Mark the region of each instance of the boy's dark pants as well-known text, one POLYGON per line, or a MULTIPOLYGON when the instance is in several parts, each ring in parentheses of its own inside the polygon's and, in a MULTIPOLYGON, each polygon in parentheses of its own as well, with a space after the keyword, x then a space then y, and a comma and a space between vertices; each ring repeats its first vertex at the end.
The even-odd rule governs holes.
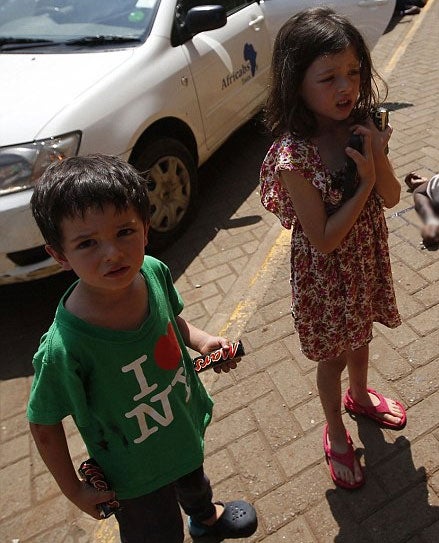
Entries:
POLYGON ((212 501, 212 491, 210 483, 201 466, 193 472, 151 493, 134 499, 120 500, 121 510, 115 514, 119 524, 121 543, 183 543, 184 537, 184 530, 179 503, 186 514, 201 522, 211 517, 215 512, 215 507, 212 501))

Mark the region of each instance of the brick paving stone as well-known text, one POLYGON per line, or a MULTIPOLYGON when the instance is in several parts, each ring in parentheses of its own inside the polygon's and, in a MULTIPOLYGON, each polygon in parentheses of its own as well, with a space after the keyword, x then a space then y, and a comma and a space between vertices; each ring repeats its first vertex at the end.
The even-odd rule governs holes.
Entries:
MULTIPOLYGON (((392 20, 392 29, 383 35, 372 54, 377 67, 389 83, 388 105, 394 130, 390 145, 390 157, 402 185, 400 204, 385 212, 397 299, 404 324, 393 331, 376 324, 370 350, 369 384, 384 394, 401 400, 408 408, 408 424, 402 431, 381 430, 370 420, 343 415, 365 468, 367 484, 355 493, 335 488, 331 480, 321 445, 324 416, 315 387, 316 364, 303 356, 290 313, 289 258, 289 233, 282 230, 276 218, 262 209, 257 182, 260 163, 271 140, 254 121, 232 136, 200 171, 201 200, 209 201, 209 213, 199 213, 180 240, 160 256, 170 267, 185 302, 185 314, 195 325, 244 340, 247 354, 233 373, 218 375, 208 371, 200 376, 215 401, 214 419, 206 434, 206 470, 212 481, 216 500, 250 499, 258 510, 259 529, 248 543, 437 543, 439 539, 439 392, 437 383, 439 352, 439 252, 422 248, 419 220, 403 178, 411 170, 428 177, 439 170, 439 106, 438 102, 439 68, 437 61, 439 0, 430 0, 419 16, 392 20)), ((17 371, 17 375, 0 383, 1 450, 0 543, 84 543, 119 543, 115 518, 99 523, 75 509, 60 493, 39 456, 28 432, 25 410, 31 379, 29 373, 17 371)), ((65 424, 75 464, 85 458, 86 451, 71 419, 65 424)), ((347 384, 347 375, 343 375, 343 391, 347 384)))
POLYGON ((283 481, 285 476, 277 460, 276 456, 272 455, 270 448, 263 436, 262 432, 255 432, 235 441, 230 447, 240 474, 247 481, 247 486, 253 499, 268 492, 274 487, 279 486, 283 481))
POLYGON ((300 541, 302 543, 315 543, 316 539, 314 538, 310 529, 302 518, 296 520, 291 522, 273 534, 263 539, 267 543, 281 543, 296 542, 300 541))
POLYGON ((291 444, 286 447, 284 447, 276 453, 276 458, 289 478, 307 469, 320 462, 322 457, 322 451, 320 447, 320 439, 321 432, 319 431, 319 436, 317 439, 315 433, 308 433, 304 435, 302 439, 296 439, 291 444))
POLYGON ((273 490, 268 494, 255 502, 259 512, 261 520, 267 528, 268 533, 271 533, 278 529, 287 522, 309 509, 320 500, 325 491, 328 480, 321 476, 322 468, 317 466, 287 482, 281 486, 273 490))
POLYGON ((250 407, 254 414, 260 431, 264 436, 268 443, 271 454, 281 447, 297 437, 302 431, 300 424, 290 411, 283 399, 277 391, 273 391, 265 396, 253 402, 250 407))
POLYGON ((228 449, 222 449, 213 454, 207 455, 205 462, 205 469, 209 476, 211 483, 215 486, 224 480, 236 474, 237 470, 232 455, 228 449))
POLYGON ((270 366, 267 371, 282 397, 289 407, 293 407, 301 403, 309 397, 309 392, 313 390, 314 384, 288 361, 284 361, 277 364, 270 366))
POLYGON ((218 421, 215 419, 211 424, 206 435, 206 448, 208 451, 217 450, 223 447, 241 437, 251 432, 256 430, 256 423, 252 414, 248 408, 244 408, 218 421))
POLYGON ((430 525, 439 519, 439 513, 438 500, 435 499, 436 504, 429 502, 430 497, 425 482, 421 482, 407 492, 403 494, 381 509, 361 524, 366 530, 381 542, 392 543, 395 541, 403 541, 408 535, 414 535, 420 530, 430 525), (410 514, 406 513, 410 510, 410 514))
POLYGON ((237 383, 231 388, 224 390, 216 395, 217 403, 217 407, 215 411, 215 416, 221 418, 232 412, 247 406, 253 401, 265 395, 269 390, 273 388, 273 383, 270 381, 269 376, 263 373, 259 373, 237 383))

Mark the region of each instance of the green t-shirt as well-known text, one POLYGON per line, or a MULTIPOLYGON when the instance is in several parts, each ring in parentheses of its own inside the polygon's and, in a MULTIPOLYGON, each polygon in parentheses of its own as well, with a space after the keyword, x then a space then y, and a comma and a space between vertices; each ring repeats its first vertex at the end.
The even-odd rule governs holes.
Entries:
POLYGON ((203 462, 204 432, 211 418, 213 403, 194 370, 191 358, 180 335, 175 319, 183 308, 183 303, 173 284, 169 269, 161 262, 147 255, 141 270, 147 284, 149 293, 149 316, 137 331, 117 331, 91 325, 68 312, 63 305, 73 286, 68 290, 59 303, 53 324, 43 337, 33 361, 35 372, 27 413, 29 420, 34 423, 51 425, 59 423, 65 416, 72 415, 88 449, 89 455, 95 458, 102 468, 110 485, 120 499, 133 498, 153 491, 198 468, 203 462))

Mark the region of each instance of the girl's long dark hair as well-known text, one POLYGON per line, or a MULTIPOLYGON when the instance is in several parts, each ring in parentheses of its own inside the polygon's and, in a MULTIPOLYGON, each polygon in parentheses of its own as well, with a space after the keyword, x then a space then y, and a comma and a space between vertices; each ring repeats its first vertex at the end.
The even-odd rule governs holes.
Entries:
POLYGON ((319 56, 338 54, 353 45, 360 62, 360 88, 359 97, 352 113, 353 122, 363 122, 369 114, 371 107, 376 106, 379 98, 377 80, 381 80, 387 95, 387 87, 374 69, 369 50, 360 32, 344 17, 325 7, 318 7, 301 11, 287 21, 279 31, 275 41, 272 60, 269 92, 265 109, 265 124, 275 138, 286 132, 295 133, 303 137, 310 137, 316 134, 317 125, 314 115, 306 106, 300 94, 301 86, 308 68, 319 56))

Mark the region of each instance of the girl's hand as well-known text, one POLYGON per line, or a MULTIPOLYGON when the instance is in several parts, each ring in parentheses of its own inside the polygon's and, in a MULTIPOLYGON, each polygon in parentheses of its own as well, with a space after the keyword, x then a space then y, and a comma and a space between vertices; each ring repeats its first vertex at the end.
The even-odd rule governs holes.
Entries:
POLYGON ((388 157, 388 150, 387 146, 393 130, 389 124, 384 131, 380 131, 375 125, 370 117, 365 124, 365 129, 369 132, 371 139, 371 147, 374 164, 375 176, 375 183, 374 188, 376 192, 381 198, 385 207, 390 208, 394 206, 399 202, 401 190, 400 183, 396 177, 392 166, 388 157))
MULTIPOLYGON (((218 336, 209 336, 207 340, 200 349, 200 354, 205 355, 210 353, 220 348, 228 348, 230 345, 230 340, 224 337, 218 336)), ((216 373, 219 373, 223 372, 228 373, 231 369, 235 369, 237 367, 237 363, 241 360, 240 356, 230 360, 226 360, 221 364, 218 365, 213 368, 216 373)))
POLYGON ((362 139, 362 151, 361 153, 350 147, 345 147, 345 152, 355 163, 360 181, 360 185, 364 185, 366 187, 372 187, 375 183, 375 170, 374 157, 372 147, 372 134, 370 129, 362 125, 356 125, 353 130, 354 135, 355 134, 361 135, 362 139))
POLYGON ((97 490, 85 481, 78 481, 77 491, 73 495, 69 495, 68 498, 81 510, 97 520, 101 520, 101 518, 97 506, 98 504, 113 500, 115 497, 115 493, 111 490, 105 491, 97 490))
POLYGON ((393 127, 389 124, 384 131, 380 131, 376 126, 372 119, 369 117, 366 122, 365 126, 371 131, 372 141, 372 149, 375 154, 383 153, 387 154, 388 146, 389 141, 393 131, 393 127))

